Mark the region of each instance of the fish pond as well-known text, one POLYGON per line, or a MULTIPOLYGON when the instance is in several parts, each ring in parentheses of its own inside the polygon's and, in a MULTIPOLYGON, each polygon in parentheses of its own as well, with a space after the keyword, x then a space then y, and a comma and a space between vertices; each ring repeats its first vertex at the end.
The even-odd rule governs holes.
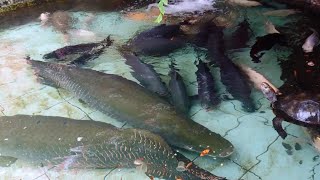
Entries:
POLYGON ((320 180, 320 94, 317 90, 320 84, 319 71, 319 40, 320 24, 316 16, 273 1, 211 0, 187 0, 171 1, 163 7, 164 14, 160 23, 155 22, 160 13, 157 3, 148 0, 138 2, 126 0, 102 1, 63 1, 46 3, 2 13, 0 19, 0 179, 105 179, 109 180, 174 179, 192 179, 267 180, 282 179, 299 180, 303 179, 320 180))

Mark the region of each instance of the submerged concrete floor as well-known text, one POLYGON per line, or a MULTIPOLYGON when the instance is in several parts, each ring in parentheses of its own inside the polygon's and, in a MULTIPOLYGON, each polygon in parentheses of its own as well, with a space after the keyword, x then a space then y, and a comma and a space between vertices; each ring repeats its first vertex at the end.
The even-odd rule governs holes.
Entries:
MULTIPOLYGON (((205 157, 197 159, 196 163, 215 174, 232 180, 237 179, 253 180, 260 179, 266 180, 283 179, 297 180, 306 179, 320 180, 320 161, 319 154, 311 145, 307 135, 297 125, 286 124, 286 131, 290 134, 286 140, 282 140, 273 128, 271 122, 274 116, 267 101, 260 92, 253 90, 253 95, 259 108, 256 112, 249 114, 242 111, 239 101, 223 101, 217 109, 207 112, 197 102, 193 105, 190 115, 195 121, 222 135, 234 144, 236 151, 234 155, 225 160, 217 160, 205 157)), ((0 93, 0 107, 1 115, 27 114, 32 115, 62 116, 77 119, 89 119, 111 123, 119 127, 123 124, 92 109, 64 90, 40 84, 24 60, 25 55, 30 55, 32 59, 41 60, 43 54, 64 46, 61 35, 50 28, 41 28, 39 22, 33 22, 22 26, 16 27, 0 32, 0 93)), ((98 13, 90 30, 96 33, 96 37, 81 38, 77 36, 71 37, 71 44, 101 40, 110 34, 115 40, 115 45, 107 50, 102 56, 92 62, 88 63, 87 68, 120 75, 129 79, 134 80, 130 73, 130 68, 124 64, 124 60, 117 51, 117 46, 125 42, 137 32, 155 25, 150 23, 129 20, 117 13, 98 13)), ((89 179, 93 177, 101 179, 110 171, 87 171, 57 172, 50 170, 44 175, 45 169, 32 169, 20 161, 8 168, 0 168, 0 179, 89 179)), ((250 61, 248 49, 244 49, 240 52, 229 52, 235 62, 247 65, 261 73, 268 78, 278 87, 282 84, 280 77, 281 70, 275 59, 280 56, 285 56, 287 52, 272 50, 263 57, 261 64, 254 64, 250 61)), ((195 95, 197 90, 195 75, 196 68, 194 64, 196 58, 193 48, 188 47, 172 54, 188 87, 189 95, 195 95)), ((167 74, 169 70, 170 58, 164 57, 160 58, 142 58, 151 65, 162 75, 164 82, 168 80, 167 74)), ((114 170, 106 179, 147 179, 147 177, 131 170, 114 170)), ((262 34, 259 24, 260 19, 253 19, 251 23, 256 27, 255 32, 262 34)), ((214 68, 213 73, 218 81, 219 79, 218 68, 214 68)), ((86 13, 73 13, 80 19, 85 17, 86 13)), ((225 93, 224 87, 220 84, 220 92, 225 93)), ((77 28, 82 28, 79 24, 77 28)))

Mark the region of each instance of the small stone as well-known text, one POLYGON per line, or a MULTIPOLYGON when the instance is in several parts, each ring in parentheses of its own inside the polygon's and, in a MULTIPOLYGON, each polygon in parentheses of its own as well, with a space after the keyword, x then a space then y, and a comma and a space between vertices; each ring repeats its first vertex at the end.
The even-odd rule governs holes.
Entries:
POLYGON ((301 160, 300 159, 299 164, 302 164, 304 162, 301 160))
POLYGON ((317 161, 318 160, 320 156, 318 155, 317 155, 313 157, 313 161, 317 161))
POLYGON ((265 113, 265 111, 260 111, 260 113, 265 113))

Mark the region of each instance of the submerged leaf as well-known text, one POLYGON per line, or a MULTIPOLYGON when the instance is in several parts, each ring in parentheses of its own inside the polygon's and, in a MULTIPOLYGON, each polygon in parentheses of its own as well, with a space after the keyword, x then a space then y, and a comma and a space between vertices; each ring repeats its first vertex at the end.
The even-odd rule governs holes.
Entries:
POLYGON ((159 3, 158 6, 159 10, 162 15, 164 15, 165 12, 163 3, 159 3))
POLYGON ((159 14, 159 15, 155 21, 157 23, 161 23, 162 19, 163 19, 162 14, 159 14))
POLYGON ((163 16, 165 12, 164 5, 168 5, 168 0, 160 0, 158 4, 158 6, 160 13, 156 20, 155 21, 156 23, 160 23, 163 19, 163 16))

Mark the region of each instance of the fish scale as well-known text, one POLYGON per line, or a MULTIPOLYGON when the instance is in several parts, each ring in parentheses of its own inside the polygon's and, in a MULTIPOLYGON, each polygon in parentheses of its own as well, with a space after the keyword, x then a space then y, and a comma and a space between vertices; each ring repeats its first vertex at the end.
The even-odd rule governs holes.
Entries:
POLYGON ((185 179, 200 179, 187 172, 179 172, 174 169, 178 166, 178 161, 175 157, 170 147, 163 141, 161 137, 144 130, 132 129, 120 129, 104 123, 92 121, 80 120, 76 120, 60 117, 18 115, 16 116, 0 117, 0 149, 1 156, 7 156, 14 157, 29 163, 33 166, 46 165, 55 165, 65 168, 113 168, 117 167, 130 168, 136 168, 134 161, 141 158, 143 162, 147 164, 147 175, 169 179, 174 179, 175 176, 179 176, 185 179), (82 142, 77 139, 80 137, 88 140, 82 142), (136 155, 137 149, 141 149, 140 153, 136 155), (8 140, 1 139, 6 136, 8 140), (164 151, 169 153, 163 154, 164 151), (156 148, 152 147, 156 144, 156 148))

